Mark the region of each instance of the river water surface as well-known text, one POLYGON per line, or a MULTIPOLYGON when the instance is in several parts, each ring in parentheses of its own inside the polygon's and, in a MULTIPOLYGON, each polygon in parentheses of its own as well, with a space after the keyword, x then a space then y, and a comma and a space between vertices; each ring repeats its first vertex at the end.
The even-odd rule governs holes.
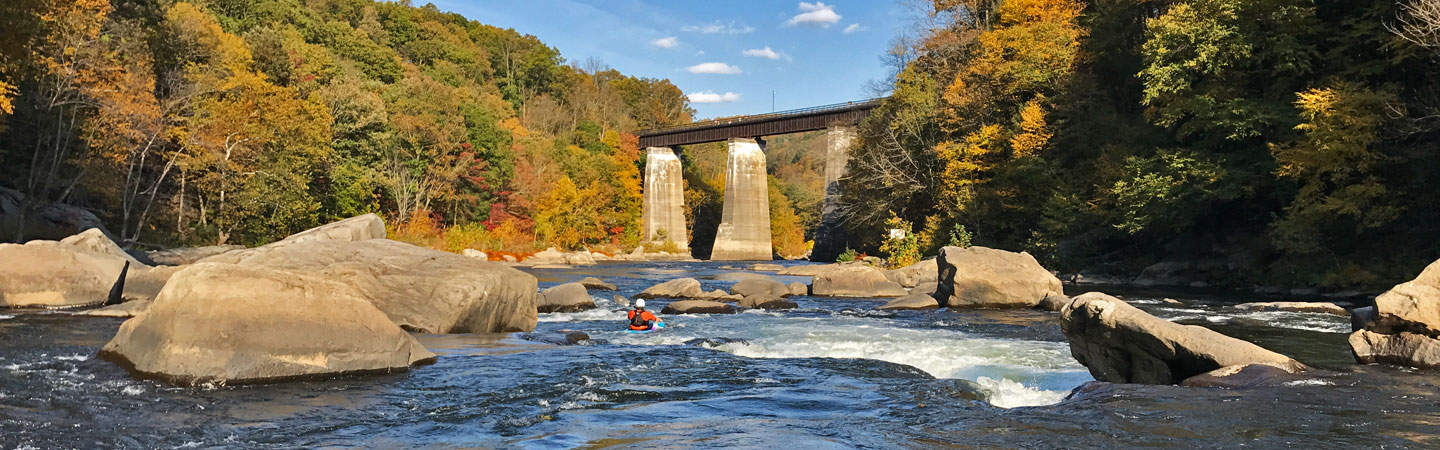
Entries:
MULTIPOLYGON (((624 306, 611 295, 631 296, 649 286, 678 277, 698 277, 706 289, 727 288, 738 269, 720 262, 611 264, 571 269, 535 270, 542 288, 592 275, 619 285, 619 292, 591 291, 599 308, 587 312, 543 314, 533 335, 420 335, 421 342, 440 356, 438 363, 401 374, 267 385, 179 388, 129 377, 121 368, 94 357, 122 320, 12 311, 0 315, 0 447, 285 447, 330 445, 376 447, 637 447, 718 446, 819 448, 972 446, 1045 447, 1183 446, 1188 447, 1440 447, 1440 373, 1354 364, 1345 341, 1349 320, 1324 314, 1235 311, 1225 305, 1267 299, 1178 296, 1179 306, 1150 295, 1122 296, 1133 304, 1167 320, 1204 325, 1291 356, 1320 369, 1285 386, 1234 390, 1098 383, 1071 357, 1055 313, 1032 311, 876 311, 882 300, 797 297, 798 310, 717 315, 661 316, 670 327, 656 334, 624 334, 624 306), (560 334, 561 330, 585 331, 593 340, 585 345, 555 345, 533 338, 560 334)), ((665 300, 652 300, 649 309, 660 310, 665 300)))

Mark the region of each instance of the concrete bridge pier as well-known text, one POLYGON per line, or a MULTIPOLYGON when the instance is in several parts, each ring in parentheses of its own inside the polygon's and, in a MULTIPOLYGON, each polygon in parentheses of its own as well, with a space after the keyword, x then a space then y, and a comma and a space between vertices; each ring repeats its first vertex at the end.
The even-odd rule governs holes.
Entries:
POLYGON ((710 260, 771 260, 773 255, 770 225, 766 160, 761 142, 755 139, 733 138, 727 140, 728 152, 722 219, 717 232, 710 260))
POLYGON ((670 147, 648 147, 647 151, 643 192, 643 228, 645 241, 659 245, 663 245, 665 241, 674 242, 682 252, 688 252, 688 239, 684 211, 684 200, 683 177, 681 162, 670 147))
POLYGON ((827 144, 825 158, 825 190, 821 217, 810 259, 814 261, 830 262, 835 260, 848 244, 848 238, 841 223, 839 204, 841 194, 839 181, 845 174, 848 161, 848 151, 855 141, 856 133, 854 127, 846 126, 830 127, 826 132, 827 144))

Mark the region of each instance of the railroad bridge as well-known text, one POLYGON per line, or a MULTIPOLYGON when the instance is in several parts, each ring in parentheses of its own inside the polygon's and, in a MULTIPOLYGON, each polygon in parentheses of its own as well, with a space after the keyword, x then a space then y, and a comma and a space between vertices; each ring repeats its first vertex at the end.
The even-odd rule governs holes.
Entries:
POLYGON ((880 101, 875 99, 771 113, 718 119, 662 129, 637 131, 640 146, 646 148, 643 215, 645 239, 657 243, 668 240, 688 250, 688 236, 684 213, 683 178, 680 159, 675 154, 679 146, 722 141, 727 142, 728 154, 721 222, 716 234, 711 260, 771 260, 773 253, 770 230, 769 206, 764 137, 809 131, 826 130, 827 142, 825 158, 825 191, 821 219, 811 260, 831 261, 844 249, 845 240, 838 216, 839 179, 844 175, 849 149, 855 138, 855 127, 880 101))

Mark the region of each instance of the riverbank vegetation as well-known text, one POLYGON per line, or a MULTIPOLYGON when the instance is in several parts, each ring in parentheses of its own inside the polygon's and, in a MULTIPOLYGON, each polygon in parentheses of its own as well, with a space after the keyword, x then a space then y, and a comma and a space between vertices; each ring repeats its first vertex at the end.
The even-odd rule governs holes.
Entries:
POLYGON ((879 249, 892 213, 909 222, 929 254, 949 240, 949 231, 963 225, 977 245, 1028 250, 1053 269, 1134 274, 1152 262, 1188 261, 1223 267, 1231 282, 1339 287, 1384 285, 1408 278, 1440 253, 1440 212, 1433 205, 1440 188, 1440 44, 1435 1, 1272 0, 1094 1, 1060 0, 936 0, 915 34, 898 39, 888 57, 895 72, 890 96, 862 126, 862 144, 853 153, 845 194, 847 223, 860 250, 879 249))
POLYGON ((28 195, 22 209, 29 214, 51 202, 71 203, 95 211, 122 243, 168 246, 223 243, 260 244, 336 219, 375 211, 389 218, 392 237, 445 249, 478 248, 525 252, 552 245, 567 248, 631 248, 639 244, 641 203, 640 152, 628 131, 690 122, 694 113, 681 91, 668 81, 628 76, 594 62, 572 63, 535 37, 486 25, 427 6, 365 0, 194 0, 15 0, 0 7, 0 181, 28 195))

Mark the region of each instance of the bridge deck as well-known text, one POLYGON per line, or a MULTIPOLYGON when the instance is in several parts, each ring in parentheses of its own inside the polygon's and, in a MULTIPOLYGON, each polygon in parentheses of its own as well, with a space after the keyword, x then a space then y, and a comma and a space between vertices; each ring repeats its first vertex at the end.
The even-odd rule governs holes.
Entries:
POLYGON ((879 99, 867 100, 755 115, 723 118, 662 129, 644 130, 637 132, 640 147, 664 147, 721 141, 732 138, 751 138, 825 129, 833 126, 858 124, 879 103, 879 99))

